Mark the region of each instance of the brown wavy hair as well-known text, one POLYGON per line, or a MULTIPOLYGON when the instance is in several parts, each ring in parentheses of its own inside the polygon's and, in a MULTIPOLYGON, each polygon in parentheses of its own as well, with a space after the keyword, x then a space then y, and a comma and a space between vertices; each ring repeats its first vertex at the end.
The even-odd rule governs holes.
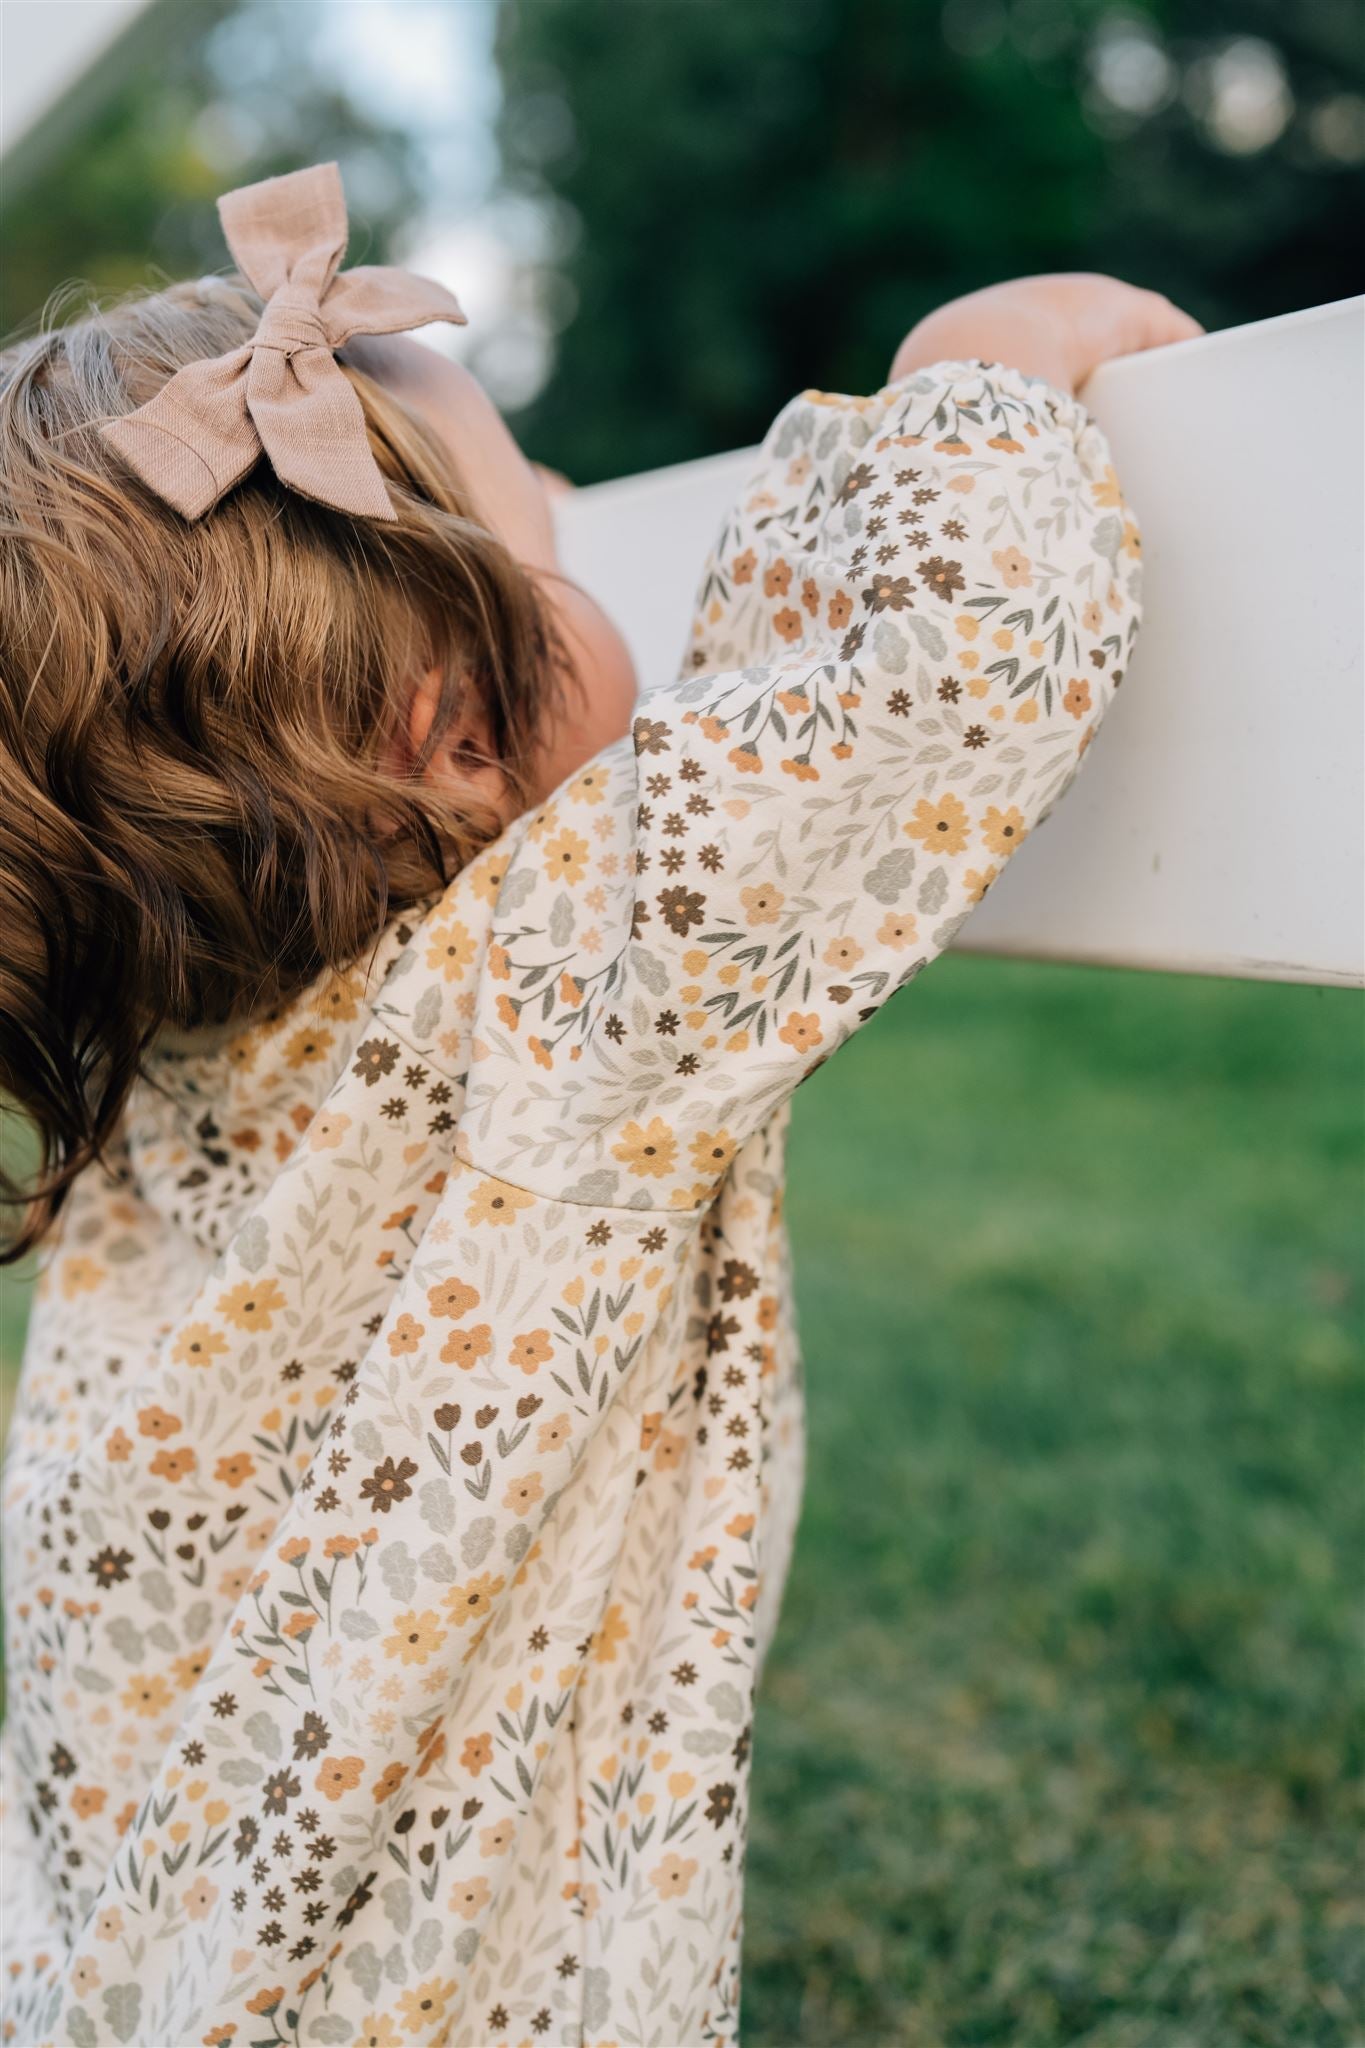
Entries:
POLYGON ((427 760, 472 699, 510 788, 523 791, 534 741, 564 675, 560 647, 530 578, 476 517, 447 449, 422 420, 341 352, 397 515, 392 523, 354 519, 291 494, 264 462, 206 518, 189 524, 138 483, 95 431, 100 421, 136 408, 182 365, 239 347, 255 331, 261 302, 236 278, 160 290, 43 330, 0 354, 0 1089, 37 1127, 42 1163, 29 1182, 0 1169, 0 1200, 21 1210, 0 1258, 16 1258, 47 1232, 75 1175, 106 1151, 151 1039, 166 1024, 184 1029, 271 1010, 326 968, 355 962, 398 911, 431 895, 501 827, 488 808, 455 802, 419 779, 427 760), (443 679, 434 729, 408 774, 392 766, 413 679, 435 666, 443 679))

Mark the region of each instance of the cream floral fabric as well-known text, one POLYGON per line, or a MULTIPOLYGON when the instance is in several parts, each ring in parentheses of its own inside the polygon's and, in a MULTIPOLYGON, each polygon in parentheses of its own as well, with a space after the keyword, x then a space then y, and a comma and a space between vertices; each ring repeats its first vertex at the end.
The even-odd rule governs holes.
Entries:
POLYGON ((1078 404, 1009 370, 960 362, 856 399, 808 392, 782 411, 705 567, 683 676, 644 702, 634 728, 462 873, 438 903, 393 923, 372 958, 227 1043, 158 1048, 129 1112, 116 1182, 94 1171, 78 1185, 41 1282, 6 1465, 5 2040, 95 2044, 732 2044, 737 2040, 742 1880, 755 1683, 774 1624, 798 1507, 804 1439, 781 1204, 785 1109, 796 1084, 939 952, 1068 784, 1120 682, 1137 622, 1138 542, 1100 435, 1078 404))

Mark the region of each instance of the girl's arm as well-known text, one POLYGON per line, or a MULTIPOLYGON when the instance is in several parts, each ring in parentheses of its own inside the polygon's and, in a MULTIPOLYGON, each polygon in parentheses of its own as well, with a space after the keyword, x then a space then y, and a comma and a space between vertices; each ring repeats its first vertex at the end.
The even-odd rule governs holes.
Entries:
POLYGON ((1052 363, 1058 384, 968 355, 919 365, 919 350, 968 340, 974 318, 945 308, 928 340, 908 336, 894 381, 867 398, 806 392, 781 412, 704 568, 684 674, 641 704, 631 747, 613 747, 530 821, 503 887, 461 1138, 466 1156, 513 1181, 594 1200, 667 1207, 702 1206, 737 1144, 880 1003, 942 953, 1017 849, 1068 787, 1122 681, 1140 617, 1140 544, 1102 435, 1072 392, 1098 358, 1152 332, 1124 287, 1104 287, 1085 321, 1059 311, 1050 337, 1037 317, 1054 283, 1021 288, 1020 357, 1052 363))

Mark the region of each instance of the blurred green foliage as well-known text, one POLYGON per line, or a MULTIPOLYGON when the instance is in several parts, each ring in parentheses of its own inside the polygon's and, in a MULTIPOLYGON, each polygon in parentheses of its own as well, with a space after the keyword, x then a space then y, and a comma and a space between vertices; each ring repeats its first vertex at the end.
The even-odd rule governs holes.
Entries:
POLYGON ((1327 301, 1362 289, 1362 169, 1328 150, 1364 112, 1365 45, 1354 0, 1181 0, 1117 7, 1090 0, 732 0, 504 0, 498 49, 506 93, 501 132, 509 182, 559 208, 561 252, 542 280, 551 308, 572 307, 549 386, 518 422, 528 447, 582 481, 649 466, 755 441, 788 395, 812 383, 855 392, 876 388, 906 327, 941 301, 1009 275, 1045 269, 1107 269, 1172 296, 1211 328, 1327 301))

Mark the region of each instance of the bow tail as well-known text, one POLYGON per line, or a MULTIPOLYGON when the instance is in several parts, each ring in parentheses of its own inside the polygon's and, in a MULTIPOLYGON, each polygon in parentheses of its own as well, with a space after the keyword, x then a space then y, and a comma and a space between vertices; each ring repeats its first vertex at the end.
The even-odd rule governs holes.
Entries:
POLYGON ((101 435, 150 489, 190 521, 202 516, 251 469, 261 453, 261 439, 248 411, 247 380, 252 351, 247 346, 226 356, 185 366, 136 412, 105 422, 101 435))
POLYGON ((268 349, 257 350, 247 376, 247 404, 261 441, 279 479, 297 493, 354 516, 393 521, 396 517, 386 484, 372 452, 360 399, 327 347, 302 350, 290 356, 268 349))

